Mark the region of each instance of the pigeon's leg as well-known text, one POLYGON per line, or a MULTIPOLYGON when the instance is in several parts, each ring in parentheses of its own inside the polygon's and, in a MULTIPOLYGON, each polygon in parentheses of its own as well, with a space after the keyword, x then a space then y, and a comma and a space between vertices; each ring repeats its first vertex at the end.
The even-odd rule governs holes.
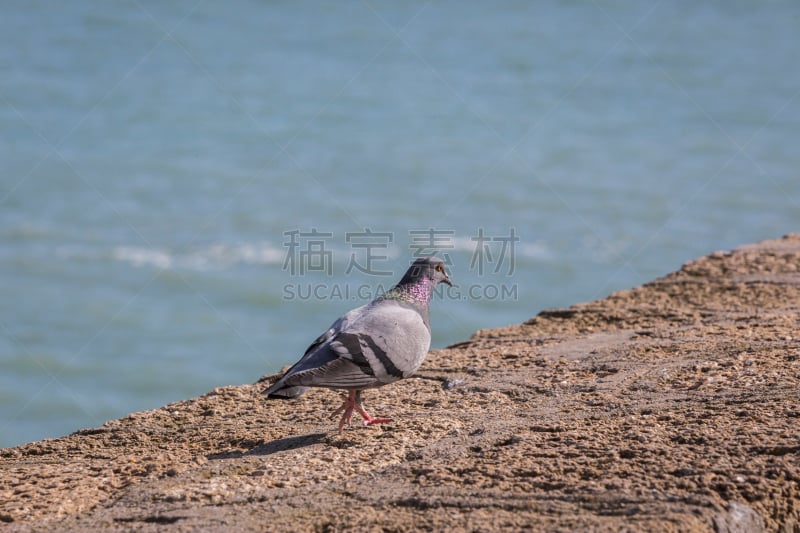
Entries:
POLYGON ((368 414, 364 408, 362 403, 361 394, 361 390, 355 391, 351 391, 351 395, 355 392, 354 399, 354 407, 362 417, 364 420, 364 425, 370 425, 391 422, 392 418, 373 417, 368 414))
POLYGON ((344 397, 344 402, 331 416, 332 418, 336 416, 340 413, 343 413, 338 427, 338 431, 341 432, 345 425, 350 425, 353 411, 356 404, 356 391, 352 390, 344 397))

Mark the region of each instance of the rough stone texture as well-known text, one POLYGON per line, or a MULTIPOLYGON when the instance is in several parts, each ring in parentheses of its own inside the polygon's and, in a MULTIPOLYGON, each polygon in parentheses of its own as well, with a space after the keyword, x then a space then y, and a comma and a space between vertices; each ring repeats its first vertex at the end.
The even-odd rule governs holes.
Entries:
POLYGON ((113 421, 63 437, 0 451, 0 527, 3 531, 204 529, 323 531, 508 530, 553 531, 800 531, 800 234, 706 256, 665 277, 599 301, 543 312, 521 325, 477 332, 470 340, 431 354, 417 377, 365 394, 372 414, 394 416, 395 423, 372 427, 353 426, 339 435, 327 413, 339 403, 334 392, 316 389, 297 401, 265 401, 261 394, 271 376, 254 385, 221 387, 205 395, 113 421))

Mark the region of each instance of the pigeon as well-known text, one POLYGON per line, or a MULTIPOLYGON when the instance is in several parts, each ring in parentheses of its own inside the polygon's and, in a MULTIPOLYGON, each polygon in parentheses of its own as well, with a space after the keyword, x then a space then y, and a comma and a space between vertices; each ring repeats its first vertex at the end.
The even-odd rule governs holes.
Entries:
POLYGON ((397 285, 367 304, 350 311, 338 319, 308 347, 301 359, 263 393, 270 398, 287 399, 299 397, 311 387, 324 387, 346 391, 343 404, 333 413, 332 417, 342 414, 338 427, 339 432, 350 423, 354 409, 363 419, 365 426, 393 421, 389 418, 371 417, 363 406, 361 393, 365 389, 379 387, 413 375, 422 363, 430 347, 431 335, 429 319, 429 305, 434 289, 440 282, 453 286, 440 258, 432 256, 416 259, 397 285))

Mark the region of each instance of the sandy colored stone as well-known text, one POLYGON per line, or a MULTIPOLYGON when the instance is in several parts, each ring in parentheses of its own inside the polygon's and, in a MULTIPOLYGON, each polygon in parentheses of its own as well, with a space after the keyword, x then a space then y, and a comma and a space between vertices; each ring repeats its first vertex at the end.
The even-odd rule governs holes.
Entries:
POLYGON ((256 384, 218 388, 203 396, 139 413, 64 437, 0 450, 0 530, 9 531, 116 530, 393 531, 441 530, 466 531, 800 531, 800 234, 699 258, 663 278, 598 301, 543 312, 523 324, 478 332, 469 340, 431 353, 416 378, 365 393, 372 414, 393 416, 395 423, 372 427, 353 426, 339 435, 329 415, 338 400, 333 392, 315 389, 297 401, 268 402, 260 394, 273 375, 256 384))

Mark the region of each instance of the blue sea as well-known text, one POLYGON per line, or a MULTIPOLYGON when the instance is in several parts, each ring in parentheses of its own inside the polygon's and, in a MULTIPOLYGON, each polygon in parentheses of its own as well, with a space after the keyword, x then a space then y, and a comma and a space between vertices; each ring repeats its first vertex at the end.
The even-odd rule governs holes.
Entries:
POLYGON ((391 2, 178 1, 60 2, 10 0, 0 20, 0 447, 51 437, 232 384, 251 383, 293 361, 335 318, 392 285, 415 255, 437 253, 446 259, 456 288, 436 295, 431 310, 434 349, 468 338, 475 330, 522 322, 541 310, 596 299, 665 274, 698 255, 800 230, 800 2, 693 1, 391 2))

